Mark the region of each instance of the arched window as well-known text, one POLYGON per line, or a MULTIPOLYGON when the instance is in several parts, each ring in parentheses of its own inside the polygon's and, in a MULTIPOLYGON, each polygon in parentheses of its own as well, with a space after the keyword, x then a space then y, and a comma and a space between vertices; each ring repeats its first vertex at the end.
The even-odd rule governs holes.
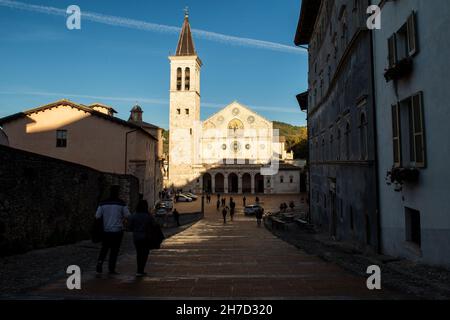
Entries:
POLYGON ((242 136, 244 133, 244 126, 241 120, 240 120, 236 118, 234 119, 232 119, 228 124, 228 133, 229 135, 237 137, 238 136, 242 136))
POLYGON ((361 160, 366 160, 368 159, 367 140, 367 122, 366 117, 364 113, 361 113, 360 120, 360 154, 361 160))
POLYGON ((188 91, 190 90, 190 68, 186 67, 188 68, 185 68, 185 90, 188 91))
POLYGON ((180 91, 182 87, 182 70, 181 68, 177 68, 177 91, 180 91))
POLYGON ((345 130, 345 152, 346 160, 350 160, 350 123, 347 122, 345 130))

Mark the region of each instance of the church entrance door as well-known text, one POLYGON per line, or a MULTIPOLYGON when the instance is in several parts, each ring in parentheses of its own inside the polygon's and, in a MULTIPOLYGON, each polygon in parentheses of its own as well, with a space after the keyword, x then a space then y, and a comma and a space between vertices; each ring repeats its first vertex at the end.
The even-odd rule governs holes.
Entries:
POLYGON ((228 192, 231 193, 238 193, 238 176, 234 173, 230 173, 228 177, 228 192))
POLYGON ((249 173, 245 173, 242 177, 242 192, 245 193, 251 193, 251 179, 252 179, 250 174, 249 173))
POLYGON ((215 193, 223 193, 224 191, 224 178, 223 174, 219 173, 215 175, 215 193))

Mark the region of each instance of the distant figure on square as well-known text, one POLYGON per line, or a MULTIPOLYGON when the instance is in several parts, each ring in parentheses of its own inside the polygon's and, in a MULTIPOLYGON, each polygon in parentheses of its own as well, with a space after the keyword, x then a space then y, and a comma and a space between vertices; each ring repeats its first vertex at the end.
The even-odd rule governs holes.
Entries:
POLYGON ((243 200, 243 205, 245 208, 246 204, 246 198, 244 195, 243 200))
POLYGON ((126 203, 119 199, 120 190, 120 186, 111 186, 110 195, 108 199, 100 203, 95 216, 96 219, 103 219, 103 231, 102 245, 99 256, 96 269, 97 273, 102 273, 103 262, 104 262, 109 251, 109 262, 108 266, 109 270, 109 274, 117 274, 116 269, 117 258, 119 253, 123 235, 125 220, 130 217, 130 213, 126 203))
POLYGON ((259 208, 256 213, 257 225, 259 227, 261 227, 261 221, 264 213, 264 209, 263 208, 259 208))
POLYGON ((224 207, 226 208, 223 208, 222 212, 223 218, 223 223, 226 224, 226 219, 228 211, 228 207, 224 207))
POLYGON ((156 224, 156 222, 149 212, 148 207, 148 203, 144 200, 140 200, 136 209, 136 213, 129 218, 129 222, 128 226, 130 231, 133 232, 133 236, 134 244, 136 251, 137 269, 136 276, 141 277, 146 275, 145 270, 145 266, 147 262, 150 249, 151 228, 153 224, 156 224))
POLYGON ((291 201, 289 205, 289 206, 292 212, 293 210, 294 212, 295 205, 293 201, 291 201))
POLYGON ((230 218, 232 222, 234 217, 235 212, 235 208, 236 204, 235 203, 232 199, 231 197, 230 204, 230 218))
POLYGON ((219 199, 217 201, 217 211, 221 210, 220 209, 220 205, 221 203, 219 199))

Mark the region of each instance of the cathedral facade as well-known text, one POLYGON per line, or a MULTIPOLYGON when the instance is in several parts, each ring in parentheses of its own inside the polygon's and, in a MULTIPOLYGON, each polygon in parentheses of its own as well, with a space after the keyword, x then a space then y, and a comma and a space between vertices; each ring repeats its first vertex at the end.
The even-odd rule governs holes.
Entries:
POLYGON ((285 161, 293 159, 292 153, 285 152, 283 138, 278 136, 277 130, 273 130, 273 123, 256 113, 246 106, 236 101, 225 107, 204 121, 200 117, 200 74, 202 63, 196 52, 189 23, 188 15, 186 13, 175 55, 170 57, 170 128, 168 182, 165 186, 198 192, 250 194, 261 193, 299 193, 301 182, 301 168, 289 164, 285 161))

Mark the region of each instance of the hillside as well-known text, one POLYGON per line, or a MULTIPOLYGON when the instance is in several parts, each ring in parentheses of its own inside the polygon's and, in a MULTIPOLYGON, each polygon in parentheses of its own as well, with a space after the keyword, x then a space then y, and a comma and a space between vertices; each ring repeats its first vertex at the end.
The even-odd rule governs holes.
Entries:
POLYGON ((307 127, 294 126, 283 122, 273 121, 273 128, 279 130, 279 136, 285 136, 286 140, 286 150, 294 152, 294 159, 307 159, 308 152, 307 135, 307 127))

